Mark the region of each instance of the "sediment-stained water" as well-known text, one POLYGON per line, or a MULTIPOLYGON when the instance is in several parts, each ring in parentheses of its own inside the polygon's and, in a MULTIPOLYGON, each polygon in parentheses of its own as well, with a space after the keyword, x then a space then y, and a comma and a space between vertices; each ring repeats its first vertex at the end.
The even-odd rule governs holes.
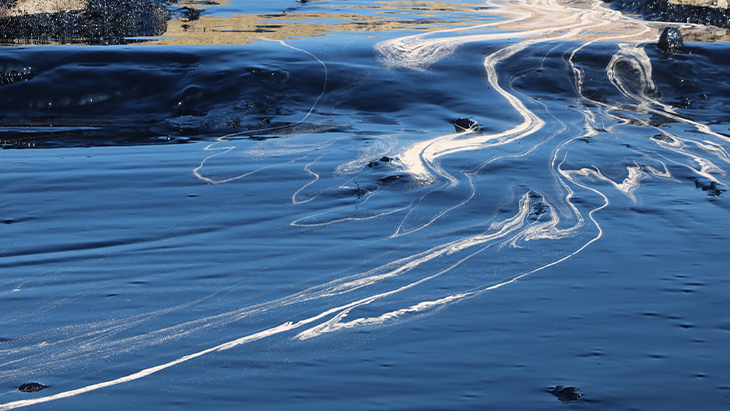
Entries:
POLYGON ((382 2, 377 4, 313 0, 309 2, 231 2, 206 7, 197 21, 170 21, 171 34, 125 46, 33 46, 0 48, 0 71, 7 74, 0 88, 0 222, 0 409, 202 409, 534 409, 724 409, 730 407, 727 348, 730 338, 728 256, 730 143, 728 43, 697 43, 688 35, 682 54, 664 53, 655 46, 661 26, 631 19, 598 3, 518 2, 382 2), (260 22, 266 30, 238 30, 242 21, 260 22))

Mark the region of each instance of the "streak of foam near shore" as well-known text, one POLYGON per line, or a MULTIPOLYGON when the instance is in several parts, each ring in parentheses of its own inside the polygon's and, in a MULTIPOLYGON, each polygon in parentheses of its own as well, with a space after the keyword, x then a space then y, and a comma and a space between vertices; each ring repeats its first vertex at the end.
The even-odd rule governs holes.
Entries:
POLYGON ((636 19, 609 8, 600 0, 581 0, 573 2, 560 2, 553 0, 519 0, 514 2, 486 1, 490 14, 502 15, 505 20, 463 28, 459 28, 408 36, 381 42, 376 47, 383 56, 387 66, 416 69, 427 69, 429 65, 453 52, 453 48, 466 43, 518 38, 547 40, 558 39, 579 41, 614 40, 617 36, 626 39, 630 37, 632 41, 647 41, 657 37, 659 30, 649 30, 647 23, 636 19), (468 34, 456 37, 438 37, 448 33, 477 31, 485 29, 491 30, 485 34, 468 34), (568 28, 581 28, 571 33, 570 38, 566 39, 564 35, 568 28))
POLYGON ((656 33, 643 23, 606 7, 599 1, 582 1, 575 3, 561 3, 554 0, 522 0, 515 2, 486 2, 490 7, 490 12, 508 17, 505 21, 432 33, 419 34, 381 42, 375 46, 386 67, 423 70, 452 53, 458 46, 469 43, 513 39, 523 39, 518 42, 493 53, 486 58, 484 64, 488 82, 517 112, 523 120, 512 128, 492 134, 462 136, 458 133, 438 136, 405 148, 397 157, 397 163, 417 180, 427 184, 436 182, 440 177, 448 180, 451 186, 457 185, 456 179, 436 164, 439 157, 465 151, 481 149, 492 146, 511 143, 536 132, 544 126, 545 122, 525 106, 520 99, 500 85, 495 66, 528 47, 538 43, 554 41, 572 41, 588 43, 601 39, 609 41, 645 41, 656 38, 656 33), (484 31, 488 33, 442 37, 446 32, 484 31))

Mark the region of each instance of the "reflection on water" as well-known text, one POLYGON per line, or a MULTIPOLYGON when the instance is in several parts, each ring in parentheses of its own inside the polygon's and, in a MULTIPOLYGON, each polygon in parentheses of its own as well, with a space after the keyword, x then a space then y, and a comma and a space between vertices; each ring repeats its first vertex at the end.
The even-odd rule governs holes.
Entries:
POLYGON ((686 54, 663 54, 654 44, 658 29, 591 1, 569 4, 548 1, 488 2, 479 6, 437 2, 314 2, 290 5, 278 16, 235 12, 236 3, 210 7, 199 19, 185 18, 188 31, 156 42, 240 43, 213 47, 46 48, 1 50, 8 67, 31 67, 32 79, 2 85, 3 140, 37 141, 35 149, 2 150, 0 411, 51 402, 53 407, 195 407, 212 398, 220 407, 286 408, 311 398, 305 408, 514 409, 516 397, 526 408, 560 409, 548 386, 582 387, 571 407, 648 408, 659 397, 666 409, 721 407, 729 318, 723 312, 729 287, 724 253, 728 229, 729 123, 726 114, 730 60, 727 44, 688 44, 686 54), (31 380, 48 386, 32 397, 13 388, 31 380), (230 17, 216 16, 215 7, 233 7, 230 17), (123 147, 105 147, 108 138, 120 138, 123 147))
POLYGON ((430 31, 453 27, 466 27, 494 19, 494 15, 489 13, 489 9, 479 4, 407 1, 377 2, 353 2, 333 4, 326 2, 313 1, 284 8, 279 13, 253 14, 244 7, 237 9, 225 8, 225 11, 218 11, 219 5, 204 6, 194 5, 188 6, 203 10, 200 18, 192 21, 185 18, 172 21, 162 39, 153 41, 154 44, 177 45, 204 44, 245 44, 259 41, 263 38, 277 40, 322 36, 344 33, 375 32, 402 30, 417 30, 430 31))

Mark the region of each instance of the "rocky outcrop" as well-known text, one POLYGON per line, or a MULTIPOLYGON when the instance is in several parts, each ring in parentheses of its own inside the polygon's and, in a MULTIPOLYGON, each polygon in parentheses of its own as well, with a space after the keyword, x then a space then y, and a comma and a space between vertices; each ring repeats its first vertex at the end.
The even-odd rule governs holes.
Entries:
POLYGON ((615 7, 622 10, 642 14, 645 19, 653 21, 660 21, 709 25, 725 28, 730 28, 730 12, 728 0, 612 0, 607 0, 615 7))
POLYGON ((659 40, 657 45, 662 51, 670 53, 679 53, 683 47, 683 37, 679 29, 672 27, 666 27, 660 36, 659 40))
POLYGON ((6 8, 0 19, 0 41, 18 43, 47 43, 51 42, 68 43, 79 40, 86 44, 126 44, 128 37, 161 35, 166 31, 169 13, 163 0, 90 0, 83 9, 71 9, 52 12, 22 13, 14 12, 18 7, 9 0, 0 0, 6 8))

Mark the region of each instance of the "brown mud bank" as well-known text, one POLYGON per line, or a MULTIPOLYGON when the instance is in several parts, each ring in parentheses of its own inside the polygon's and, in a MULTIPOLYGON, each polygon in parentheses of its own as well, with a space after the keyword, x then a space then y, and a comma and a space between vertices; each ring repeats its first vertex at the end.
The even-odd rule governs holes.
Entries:
POLYGON ((170 14, 165 0, 51 0, 44 1, 17 0, 0 0, 0 44, 38 44, 61 43, 104 44, 126 44, 129 37, 146 36, 157 36, 165 32, 170 14))

